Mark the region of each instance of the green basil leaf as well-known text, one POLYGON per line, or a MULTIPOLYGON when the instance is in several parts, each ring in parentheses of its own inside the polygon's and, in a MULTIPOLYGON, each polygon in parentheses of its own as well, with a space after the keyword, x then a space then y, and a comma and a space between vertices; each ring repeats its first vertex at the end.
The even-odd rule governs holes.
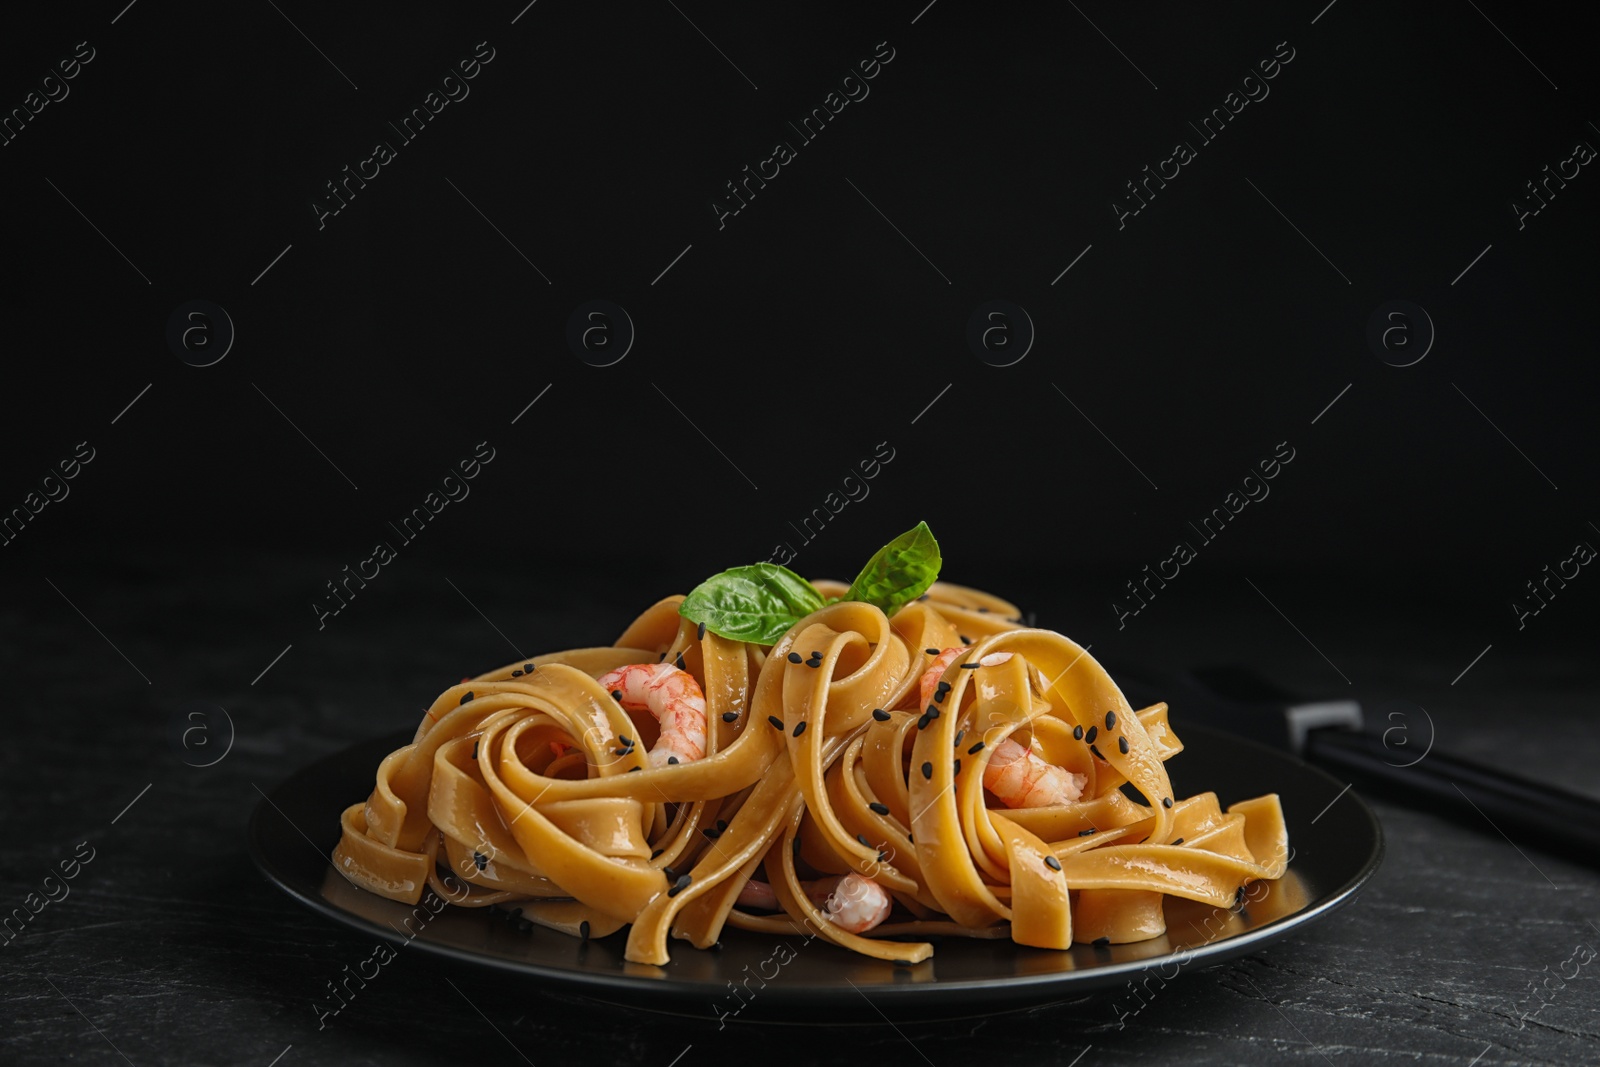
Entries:
POLYGON ((922 523, 896 538, 874 555, 852 583, 844 598, 872 604, 891 617, 900 608, 923 594, 938 577, 942 561, 938 544, 926 523, 922 523))
POLYGON ((784 567, 770 563, 757 564, 733 568, 711 577, 692 590, 680 605, 678 614, 726 638, 766 645, 773 644, 800 619, 824 606, 822 597, 808 581, 784 567))

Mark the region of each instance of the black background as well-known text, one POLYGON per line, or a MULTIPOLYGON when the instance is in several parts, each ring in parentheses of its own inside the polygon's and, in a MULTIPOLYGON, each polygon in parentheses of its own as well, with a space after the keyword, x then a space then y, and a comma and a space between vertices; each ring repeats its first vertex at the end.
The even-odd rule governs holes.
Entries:
MULTIPOLYGON (((1582 542, 1596 543, 1594 167, 1585 168, 1521 229, 1511 203, 1580 141, 1597 146, 1592 24, 1575 8, 1477 4, 989 5, 568 4, 429 6, 113 3, 34 8, 0 39, 0 109, 10 110, 83 40, 96 56, 0 155, 6 258, 0 513, 16 507, 84 440, 96 458, 0 552, 0 662, 26 722, 116 728, 131 760, 167 758, 172 711, 198 698, 292 725, 258 754, 257 780, 279 781, 309 754, 395 727, 453 678, 531 650, 607 642, 647 603, 789 542, 802 574, 848 578, 877 545, 924 518, 942 541, 949 580, 993 588, 1109 658, 1179 667, 1201 657, 1237 659, 1340 692, 1376 677, 1431 705, 1455 676, 1517 693, 1517 663, 1544 682, 1591 684, 1595 628, 1587 569, 1521 630, 1511 601, 1582 542), (354 566, 482 440, 497 457, 347 608, 318 626, 325 581, 354 566), (592 298, 626 307, 638 337, 621 363, 590 367, 565 342, 569 314, 592 298), (968 316, 992 298, 1025 307, 1038 337, 1021 363, 992 367, 967 348, 968 316), (193 368, 167 347, 168 316, 194 298, 224 306, 238 335, 222 362, 193 368), (1425 307, 1438 336, 1421 363, 1393 368, 1367 345, 1368 316, 1392 299, 1425 307), (1211 545, 1189 530, 1283 441, 1296 457, 1211 545), (482 41, 495 58, 409 145, 389 129, 482 41), (789 129, 882 41, 895 55, 812 144, 789 129), (1210 145, 1190 129, 1282 42, 1295 56, 1210 145), (793 531, 882 441, 895 457, 809 544, 793 531), (1185 539, 1200 553, 1123 629, 1111 601, 1185 539), (1199 155, 1121 230, 1112 204, 1181 139, 1199 155), (721 228, 711 203, 783 139, 798 157, 721 228), (385 139, 398 157, 321 228, 311 204, 385 139), (317 689, 341 671, 394 676, 383 693, 317 689)), ((1588 712, 1564 703, 1555 722, 1593 746, 1588 712)), ((147 778, 138 772, 94 802, 107 816, 147 778)), ((8 821, 42 818, 42 799, 7 797, 8 821)), ((1491 726, 1464 745, 1493 753, 1503 738, 1491 726)))

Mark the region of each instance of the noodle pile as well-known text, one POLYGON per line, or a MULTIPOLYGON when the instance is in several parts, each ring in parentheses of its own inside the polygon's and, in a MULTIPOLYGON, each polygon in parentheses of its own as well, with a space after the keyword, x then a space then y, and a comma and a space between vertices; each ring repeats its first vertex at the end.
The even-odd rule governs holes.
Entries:
MULTIPOLYGON (((1161 703, 1135 712, 1099 663, 1060 633, 1020 626, 1014 605, 976 590, 939 582, 889 617, 870 603, 839 600, 805 616, 770 647, 724 638, 678 615, 683 596, 664 599, 641 614, 611 646, 557 652, 485 673, 442 692, 408 744, 381 761, 370 799, 345 809, 333 865, 357 887, 414 905, 427 887, 458 906, 515 905, 525 919, 581 937, 603 937, 629 924, 627 960, 663 965, 670 935, 706 949, 727 926, 776 934, 813 933, 868 957, 917 963, 933 954, 932 936, 1008 937, 1018 944, 1063 950, 1075 942, 1135 942, 1163 934, 1165 895, 1229 907, 1246 882, 1284 875, 1288 835, 1276 794, 1242 801, 1222 811, 1213 792, 1174 798, 1164 762, 1182 750, 1161 703), (650 711, 626 711, 596 679, 616 668, 639 663, 678 665, 699 683, 707 704, 705 758, 655 767, 646 756, 659 728, 650 711), (1044 807, 1007 807, 983 785, 986 762, 1006 738, 1083 779, 1080 799, 1044 807), (873 879, 893 899, 893 914, 866 934, 847 931, 801 882, 851 872, 873 879), (936 706, 919 699, 919 681, 939 651, 970 646, 939 676, 946 686, 936 706), (752 877, 769 885, 778 910, 761 912, 736 901, 752 877), (467 892, 445 890, 440 868, 469 884, 467 892)), ((843 583, 817 582, 824 595, 842 595, 843 583)))

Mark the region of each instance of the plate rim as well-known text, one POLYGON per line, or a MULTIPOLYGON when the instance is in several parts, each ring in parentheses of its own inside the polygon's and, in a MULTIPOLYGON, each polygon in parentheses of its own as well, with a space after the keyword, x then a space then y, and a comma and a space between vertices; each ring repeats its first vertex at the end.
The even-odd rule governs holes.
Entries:
MULTIPOLYGON (((871 1002, 925 1000, 963 995, 989 1001, 1006 1000, 1019 993, 1035 1004, 1040 988, 1059 987, 1062 994, 1102 987, 1181 959, 1181 968, 1210 966, 1250 951, 1257 944, 1282 937, 1284 926, 1298 927, 1317 922, 1351 902, 1379 869, 1387 851, 1381 820, 1355 789, 1295 754, 1245 737, 1181 720, 1175 725, 1181 738, 1186 730, 1285 759, 1341 792, 1335 801, 1348 794, 1371 833, 1371 847, 1358 868, 1347 880, 1307 907, 1231 937, 1136 960, 1108 963, 1088 970, 894 983, 871 986, 871 1002)), ((255 802, 247 827, 248 851, 257 869, 271 885, 314 912, 341 925, 402 946, 419 945, 424 953, 557 985, 575 996, 589 993, 628 994, 659 1002, 685 1002, 722 994, 723 986, 702 980, 573 970, 535 962, 483 955, 456 946, 401 936, 397 931, 302 891, 279 871, 260 840, 267 810, 297 829, 272 798, 296 780, 347 756, 352 749, 405 735, 399 730, 352 743, 298 768, 255 802)), ((767 1006, 778 1009, 834 1002, 840 993, 836 988, 785 983, 765 989, 767 1006)), ((693 951, 701 951, 684 942, 682 948, 693 951)))

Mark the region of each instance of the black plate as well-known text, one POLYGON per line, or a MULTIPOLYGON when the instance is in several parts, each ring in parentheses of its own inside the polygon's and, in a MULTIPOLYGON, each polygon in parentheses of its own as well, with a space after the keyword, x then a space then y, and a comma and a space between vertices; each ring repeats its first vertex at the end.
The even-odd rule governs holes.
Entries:
POLYGON ((932 958, 909 968, 863 958, 819 940, 774 937, 727 929, 720 950, 700 951, 684 942, 672 942, 672 961, 663 968, 629 963, 622 958, 627 931, 587 943, 538 927, 521 933, 497 910, 445 908, 436 915, 358 890, 337 873, 327 858, 338 838, 340 811, 369 795, 381 757, 411 740, 412 730, 359 744, 300 770, 259 802, 248 827, 251 855, 268 879, 308 907, 351 928, 424 952, 515 973, 555 991, 681 1013, 746 1021, 801 1016, 822 1006, 833 1020, 885 1012, 897 1018, 995 1013, 1073 997, 1095 987, 1121 984, 1149 969, 1167 981, 1179 970, 1215 964, 1287 936, 1351 899, 1379 865, 1383 850, 1381 827, 1367 805, 1336 779, 1288 754, 1180 721, 1174 726, 1187 747, 1168 764, 1177 796, 1214 790, 1225 807, 1233 801, 1270 792, 1280 793, 1289 829, 1291 863, 1286 876, 1237 913, 1175 898, 1166 899, 1167 934, 1149 941, 1098 948, 1078 945, 1067 951, 1034 950, 1002 940, 941 939, 932 958))

